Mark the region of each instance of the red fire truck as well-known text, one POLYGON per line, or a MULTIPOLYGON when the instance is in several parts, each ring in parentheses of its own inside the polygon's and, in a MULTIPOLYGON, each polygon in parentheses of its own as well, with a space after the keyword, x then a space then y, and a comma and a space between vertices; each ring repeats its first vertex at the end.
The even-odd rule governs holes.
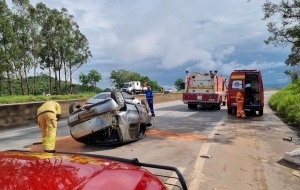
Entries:
POLYGON ((205 106, 209 106, 213 107, 218 110, 221 110, 221 105, 226 106, 226 80, 224 76, 217 74, 217 71, 206 73, 195 72, 189 75, 187 70, 186 72, 185 91, 183 94, 183 100, 182 100, 184 104, 188 104, 188 109, 197 109, 197 105, 205 106))

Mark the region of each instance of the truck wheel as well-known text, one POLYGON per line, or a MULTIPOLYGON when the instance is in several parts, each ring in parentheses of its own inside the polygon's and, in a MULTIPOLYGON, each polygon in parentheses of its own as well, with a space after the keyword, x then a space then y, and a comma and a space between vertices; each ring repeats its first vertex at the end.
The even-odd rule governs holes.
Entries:
POLYGON ((262 109, 260 110, 259 111, 259 116, 263 116, 263 109, 262 109))
POLYGON ((81 107, 77 102, 72 102, 71 104, 70 102, 69 109, 69 114, 71 114, 77 110, 81 107))
POLYGON ((188 108, 191 109, 197 109, 197 104, 188 104, 188 108))
POLYGON ((120 107, 124 107, 125 105, 125 100, 123 95, 121 91, 117 89, 113 89, 111 92, 111 97, 120 107))
POLYGON ((219 103, 214 107, 218 110, 222 109, 221 108, 221 103, 222 103, 220 99, 219 103))
POLYGON ((150 109, 148 103, 146 99, 142 99, 141 102, 142 105, 144 105, 147 112, 148 114, 150 111, 150 109))
POLYGON ((252 110, 251 112, 250 110, 250 115, 252 116, 256 116, 256 111, 252 110))
POLYGON ((228 108, 227 110, 228 114, 232 114, 232 108, 228 108))

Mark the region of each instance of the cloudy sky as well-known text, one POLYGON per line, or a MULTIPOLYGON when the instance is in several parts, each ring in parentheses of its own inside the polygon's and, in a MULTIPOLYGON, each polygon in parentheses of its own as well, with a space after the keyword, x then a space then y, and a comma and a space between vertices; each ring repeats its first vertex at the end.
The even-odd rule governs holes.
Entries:
MULTIPOLYGON (((77 75, 81 73, 87 74, 91 69, 97 69, 103 79, 99 84, 100 88, 110 87, 109 78, 111 70, 123 69, 137 72, 144 76, 148 76, 152 80, 157 80, 158 84, 165 87, 174 85, 174 80, 185 77, 185 70, 191 71, 207 72, 211 70, 216 70, 227 77, 233 69, 260 69, 263 74, 264 84, 285 83, 289 81, 283 72, 287 67, 284 63, 290 51, 289 48, 276 47, 264 44, 263 40, 266 40, 269 36, 266 25, 268 21, 263 21, 262 6, 265 0, 227 0, 125 0, 30 0, 31 4, 35 5, 39 2, 45 3, 48 7, 60 9, 63 7, 67 8, 70 14, 74 15, 74 19, 79 25, 82 32, 88 38, 93 56, 88 64, 77 70, 74 76, 75 81, 79 81, 77 75)), ((8 5, 12 2, 7 0, 8 5)))

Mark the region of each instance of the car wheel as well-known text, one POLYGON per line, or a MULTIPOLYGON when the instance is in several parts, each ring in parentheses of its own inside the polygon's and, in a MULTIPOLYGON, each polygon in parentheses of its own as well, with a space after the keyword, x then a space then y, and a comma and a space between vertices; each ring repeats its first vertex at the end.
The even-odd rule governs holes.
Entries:
POLYGON ((76 102, 72 102, 71 104, 70 102, 69 110, 69 114, 71 114, 77 110, 78 110, 78 108, 82 107, 76 102))
POLYGON ((142 99, 141 102, 142 105, 144 105, 147 112, 148 114, 150 111, 150 109, 148 103, 146 99, 142 99))
POLYGON ((117 89, 113 89, 111 92, 111 97, 115 102, 116 100, 116 102, 119 106, 124 107, 125 105, 125 100, 123 95, 121 91, 117 89))

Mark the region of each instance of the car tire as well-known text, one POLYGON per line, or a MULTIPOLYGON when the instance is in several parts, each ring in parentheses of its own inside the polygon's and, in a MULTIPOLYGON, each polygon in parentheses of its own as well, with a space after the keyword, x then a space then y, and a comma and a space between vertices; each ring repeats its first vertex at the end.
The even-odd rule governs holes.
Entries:
POLYGON ((150 108, 146 99, 142 99, 141 102, 142 105, 144 105, 147 112, 148 114, 150 112, 150 108))
POLYGON ((111 92, 111 97, 120 107, 124 107, 125 105, 125 100, 123 95, 121 91, 117 89, 113 89, 111 92))
POLYGON ((69 114, 71 114, 75 112, 77 110, 78 110, 79 107, 82 107, 76 102, 72 102, 71 104, 70 102, 69 109, 69 114))

